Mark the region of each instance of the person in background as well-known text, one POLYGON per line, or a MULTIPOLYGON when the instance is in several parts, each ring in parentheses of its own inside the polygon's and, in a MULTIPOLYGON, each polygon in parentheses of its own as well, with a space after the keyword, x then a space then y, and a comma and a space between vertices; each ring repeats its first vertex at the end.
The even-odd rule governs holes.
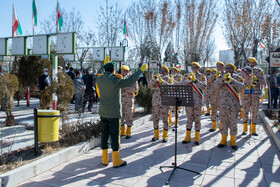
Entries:
MULTIPOLYGON (((74 82, 75 75, 73 67, 70 67, 69 71, 67 73, 71 78, 74 82)), ((74 94, 73 97, 71 101, 71 104, 74 104, 75 96, 74 94)))
POLYGON ((85 107, 88 101, 88 111, 91 112, 94 98, 95 91, 95 87, 94 82, 95 84, 96 79, 93 75, 93 71, 91 67, 88 67, 87 70, 87 74, 86 74, 83 76, 83 80, 86 86, 85 95, 83 103, 83 110, 85 110, 85 107))
POLYGON ((58 73, 63 73, 63 68, 60 66, 58 66, 58 73))
POLYGON ((274 71, 273 69, 272 76, 271 74, 268 78, 268 81, 270 89, 268 90, 270 90, 268 95, 269 95, 268 105, 268 109, 272 109, 271 108, 272 105, 273 109, 277 109, 277 105, 279 94, 280 77, 277 76, 278 71, 275 69, 274 71))
MULTIPOLYGON (((50 79, 48 68, 44 68, 43 73, 43 74, 39 76, 39 80, 38 78, 40 92, 44 90, 46 90, 44 89, 48 86, 51 86, 51 77, 50 79)), ((40 105, 42 108, 41 98, 40 100, 40 105)))
POLYGON ((83 98, 86 87, 84 83, 82 78, 81 77, 81 73, 80 71, 76 71, 76 77, 74 79, 75 91, 74 89, 75 103, 75 111, 80 112, 82 112, 83 106, 83 98))
POLYGON ((140 86, 140 82, 143 86, 148 86, 148 84, 145 74, 143 73, 140 77, 139 81, 138 79, 138 83, 140 86))

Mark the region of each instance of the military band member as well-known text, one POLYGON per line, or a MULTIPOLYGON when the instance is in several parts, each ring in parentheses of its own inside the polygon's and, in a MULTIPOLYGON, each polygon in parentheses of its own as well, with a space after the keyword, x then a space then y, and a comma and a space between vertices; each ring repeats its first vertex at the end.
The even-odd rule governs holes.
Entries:
POLYGON ((256 132, 257 115, 259 110, 259 103, 261 95, 261 86, 265 84, 264 76, 263 74, 263 70, 260 68, 256 67, 257 63, 257 62, 256 58, 252 57, 249 58, 248 66, 242 69, 241 71, 241 75, 244 80, 245 87, 244 94, 242 101, 243 109, 243 135, 246 135, 248 130, 248 114, 251 108, 251 113, 252 119, 251 126, 250 131, 251 129, 251 134, 255 136, 259 136, 256 132))
POLYGON ((236 141, 237 130, 238 114, 240 104, 239 101, 239 96, 238 92, 242 90, 245 86, 242 82, 242 78, 238 76, 239 75, 233 73, 236 68, 233 64, 229 63, 227 63, 225 69, 226 69, 226 73, 223 77, 219 76, 217 80, 214 83, 214 88, 218 90, 219 90, 219 99, 218 103, 219 109, 219 115, 221 122, 221 131, 222 138, 219 144, 218 143, 218 148, 221 148, 226 146, 227 145, 227 141, 228 129, 230 129, 230 136, 231 134, 230 144, 231 146, 234 150, 238 148, 236 141))
POLYGON ((201 74, 199 71, 201 67, 197 62, 192 62, 191 67, 192 73, 187 74, 185 79, 183 80, 182 84, 191 84, 191 85, 193 89, 193 98, 194 106, 192 107, 186 107, 187 124, 186 125, 186 134, 185 139, 181 142, 184 144, 191 142, 191 131, 193 124, 194 121, 195 125, 195 136, 194 140, 196 145, 199 145, 200 139, 200 133, 201 125, 200 120, 202 104, 203 96, 203 91, 206 87, 206 79, 205 75, 201 74))
MULTIPOLYGON (((172 76, 171 78, 173 82, 173 84, 178 85, 180 85, 181 84, 184 77, 181 73, 180 75, 180 69, 175 67, 171 67, 171 76, 172 76)), ((179 125, 179 112, 181 107, 178 107, 177 114, 177 125, 179 125)), ((173 108, 174 114, 176 110, 175 109, 175 105, 173 108)), ((175 121, 176 123, 176 118, 175 121)))
POLYGON ((208 68, 207 67, 206 72, 207 86, 205 91, 204 94, 204 98, 207 110, 205 116, 209 116, 210 114, 210 93, 209 93, 211 88, 211 84, 208 80, 208 79, 211 74, 211 70, 212 69, 208 68))
MULTIPOLYGON (((133 124, 133 106, 135 93, 137 92, 138 84, 138 82, 136 82, 134 83, 128 87, 122 88, 121 91, 122 111, 122 115, 121 132, 121 136, 125 136, 126 134, 126 139, 129 139, 131 136, 131 128, 133 124), (127 125, 127 129, 125 131, 125 124, 127 125)), ((123 65, 122 67, 121 65, 121 74, 123 77, 125 79, 131 76, 130 69, 127 65, 123 65)))
POLYGON ((181 83, 183 79, 183 75, 180 74, 180 69, 175 67, 171 67, 171 74, 174 80, 173 79, 175 85, 176 84, 181 84, 181 83))
POLYGON ((138 80, 142 73, 147 69, 148 65, 145 64, 137 71, 128 78, 126 79, 122 79, 118 78, 115 74, 115 63, 109 62, 104 65, 105 73, 97 78, 97 85, 98 91, 100 98, 99 113, 101 120, 101 138, 102 160, 102 164, 106 165, 109 163, 108 148, 108 144, 109 136, 111 139, 111 147, 113 151, 112 154, 113 167, 121 167, 127 165, 126 161, 122 160, 119 155, 120 141, 120 127, 121 129, 120 119, 122 115, 121 102, 121 88, 123 88, 131 85, 138 80))
MULTIPOLYGON (((213 87, 211 87, 210 92, 210 96, 211 112, 211 116, 212 126, 210 130, 208 131, 213 132, 216 130, 217 118, 218 102, 219 90, 218 90, 213 87)), ((214 82, 218 76, 223 76, 224 74, 224 63, 218 61, 216 64, 217 72, 213 73, 215 72, 212 73, 207 80, 212 84, 214 84, 214 82)))
POLYGON ((168 76, 169 70, 167 66, 163 65, 161 68, 160 75, 156 75, 152 77, 154 78, 149 82, 148 87, 154 90, 154 91, 152 99, 152 103, 153 109, 152 107, 153 122, 154 132, 154 136, 151 141, 155 141, 159 140, 159 123, 160 117, 162 117, 163 125, 163 138, 162 142, 164 143, 168 141, 168 106, 166 106, 162 105, 160 90, 160 86, 161 84, 165 85, 170 84, 172 83, 172 79, 168 76))

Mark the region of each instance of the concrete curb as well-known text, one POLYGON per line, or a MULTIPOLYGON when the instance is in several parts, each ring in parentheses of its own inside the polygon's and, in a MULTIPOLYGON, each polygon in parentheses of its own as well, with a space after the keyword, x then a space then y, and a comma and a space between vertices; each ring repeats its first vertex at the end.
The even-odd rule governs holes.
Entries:
POLYGON ((266 127, 268 131, 275 143, 279 151, 280 151, 280 134, 277 128, 275 127, 274 127, 273 123, 274 121, 269 119, 262 110, 258 112, 260 113, 259 114, 266 127))
MULTIPOLYGON (((78 156, 100 145, 101 143, 101 139, 102 138, 98 137, 87 141, 88 142, 82 142, 76 145, 70 147, 58 152, 48 156, 44 157, 29 164, 20 167, 2 174, 0 176, 1 182, 0 186, 3 187, 11 187, 21 183, 27 180, 51 169, 78 156)), ((152 115, 150 114, 133 121, 133 127, 131 128, 136 128, 150 120, 152 115)))

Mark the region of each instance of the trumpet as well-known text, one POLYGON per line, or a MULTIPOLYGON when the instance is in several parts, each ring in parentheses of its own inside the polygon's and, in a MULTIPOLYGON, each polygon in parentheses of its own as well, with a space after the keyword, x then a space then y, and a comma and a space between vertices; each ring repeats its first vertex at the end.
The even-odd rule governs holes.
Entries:
POLYGON ((251 85, 253 88, 257 86, 258 85, 257 81, 258 79, 254 74, 253 69, 251 72, 251 85))
POLYGON ((187 82, 191 82, 195 76, 196 75, 192 72, 190 73, 189 73, 185 75, 186 79, 187 82))
POLYGON ((231 74, 229 73, 225 74, 223 77, 223 81, 226 83, 230 83, 232 80, 231 74))
POLYGON ((159 73, 158 73, 154 75, 153 78, 155 80, 159 79, 160 75, 159 73))

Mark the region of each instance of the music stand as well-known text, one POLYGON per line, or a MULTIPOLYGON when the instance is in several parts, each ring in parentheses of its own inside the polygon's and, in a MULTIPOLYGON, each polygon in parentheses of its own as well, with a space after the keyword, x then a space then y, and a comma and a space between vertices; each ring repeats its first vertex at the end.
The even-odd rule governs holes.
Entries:
POLYGON ((171 106, 175 106, 175 157, 175 162, 171 164, 173 165, 171 166, 160 166, 160 169, 165 167, 169 168, 173 168, 173 170, 171 174, 166 183, 166 185, 168 185, 176 169, 180 169, 198 174, 198 175, 201 173, 191 170, 187 169, 177 166, 177 127, 178 129, 177 123, 178 117, 177 108, 180 106, 185 106, 192 107, 194 106, 193 99, 193 89, 191 85, 161 85, 160 87, 161 95, 162 105, 171 106))

